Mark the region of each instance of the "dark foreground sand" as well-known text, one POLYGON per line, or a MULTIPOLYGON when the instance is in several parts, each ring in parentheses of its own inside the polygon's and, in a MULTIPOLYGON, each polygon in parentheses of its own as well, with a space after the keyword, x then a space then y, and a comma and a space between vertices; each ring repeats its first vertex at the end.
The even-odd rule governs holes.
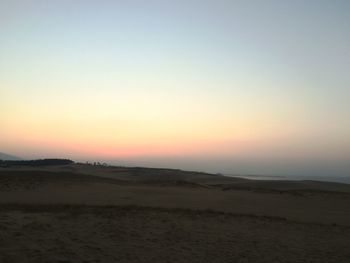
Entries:
POLYGON ((350 262, 350 185, 312 182, 259 182, 227 178, 211 175, 162 170, 134 170, 74 165, 70 166, 43 168, 0 168, 0 262, 350 262))

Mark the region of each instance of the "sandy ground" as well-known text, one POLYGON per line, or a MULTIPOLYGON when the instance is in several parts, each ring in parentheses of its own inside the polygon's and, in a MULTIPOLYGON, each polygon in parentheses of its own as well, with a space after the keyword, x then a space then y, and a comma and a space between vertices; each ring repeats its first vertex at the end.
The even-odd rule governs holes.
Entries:
POLYGON ((307 182, 252 181, 177 170, 135 169, 74 165, 65 167, 23 168, 0 168, 0 262, 349 262, 350 254, 350 185, 329 183, 307 182))

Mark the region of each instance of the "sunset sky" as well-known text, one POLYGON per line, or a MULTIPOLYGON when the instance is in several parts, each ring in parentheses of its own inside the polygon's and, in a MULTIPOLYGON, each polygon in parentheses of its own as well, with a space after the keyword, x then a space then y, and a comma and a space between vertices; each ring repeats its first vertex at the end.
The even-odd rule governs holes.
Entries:
POLYGON ((162 166, 227 173, 304 174, 350 175, 350 0, 241 1, 227 0, 148 0, 109 1, 105 0, 0 0, 0 151, 26 158, 63 157, 79 160, 96 160, 137 165, 162 166))

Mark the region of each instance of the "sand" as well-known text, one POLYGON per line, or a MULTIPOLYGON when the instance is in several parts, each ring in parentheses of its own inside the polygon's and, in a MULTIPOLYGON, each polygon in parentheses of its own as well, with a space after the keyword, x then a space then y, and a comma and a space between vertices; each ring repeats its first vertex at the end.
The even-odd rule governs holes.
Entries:
POLYGON ((70 166, 32 168, 24 167, 0 168, 0 262, 349 262, 350 254, 350 185, 304 181, 299 182, 277 181, 253 181, 200 173, 175 170, 110 167, 98 167, 86 165, 68 165, 70 166))

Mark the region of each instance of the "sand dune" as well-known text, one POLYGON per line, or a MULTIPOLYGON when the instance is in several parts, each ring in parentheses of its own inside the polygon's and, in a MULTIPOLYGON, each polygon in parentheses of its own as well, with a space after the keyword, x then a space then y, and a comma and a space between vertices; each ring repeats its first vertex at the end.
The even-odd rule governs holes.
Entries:
POLYGON ((350 185, 309 181, 255 181, 209 174, 168 169, 109 167, 73 164, 75 165, 43 167, 12 167, 0 169, 0 262, 348 262, 350 254, 350 185))

